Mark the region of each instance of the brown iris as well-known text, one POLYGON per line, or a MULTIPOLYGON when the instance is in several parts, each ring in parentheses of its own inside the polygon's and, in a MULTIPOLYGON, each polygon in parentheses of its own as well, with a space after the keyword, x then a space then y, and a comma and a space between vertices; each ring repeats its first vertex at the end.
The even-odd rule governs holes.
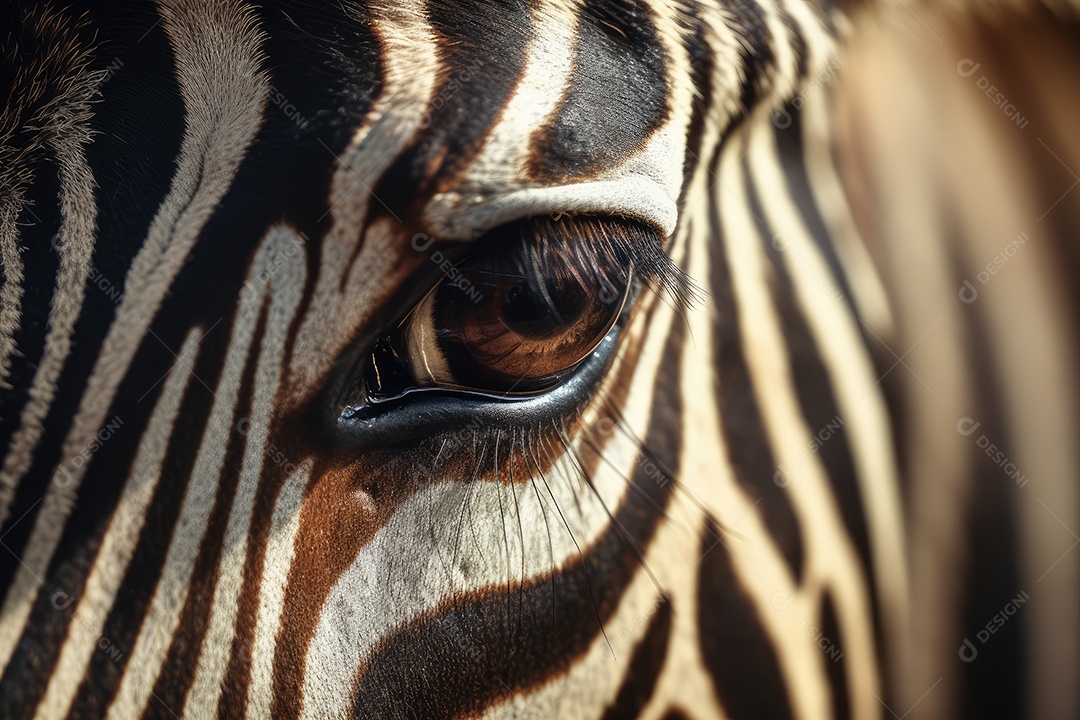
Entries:
POLYGON ((625 285, 617 292, 605 292, 604 288, 592 286, 587 279, 570 273, 550 273, 541 279, 521 273, 488 271, 464 267, 458 280, 445 282, 433 294, 431 319, 437 340, 453 377, 442 379, 456 384, 506 391, 532 389, 538 381, 557 377, 580 362, 597 346, 613 325, 621 308, 625 285))

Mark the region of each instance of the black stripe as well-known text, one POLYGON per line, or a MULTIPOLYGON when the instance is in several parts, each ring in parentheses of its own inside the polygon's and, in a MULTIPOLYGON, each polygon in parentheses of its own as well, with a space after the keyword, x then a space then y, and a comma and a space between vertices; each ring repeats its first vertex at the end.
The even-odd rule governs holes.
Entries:
MULTIPOLYGON (((98 87, 102 99, 94 104, 90 127, 96 134, 84 153, 95 175, 98 234, 83 309, 75 328, 71 352, 56 388, 56 397, 46 422, 46 432, 35 455, 35 464, 20 485, 14 510, 16 519, 46 494, 65 439, 118 302, 127 269, 170 182, 175 154, 183 128, 169 48, 152 7, 128 9, 122 13, 96 6, 73 8, 72 14, 86 11, 99 38, 93 70, 111 69, 111 73, 98 87)), ((21 638, 6 669, 0 700, 0 714, 12 717, 32 710, 34 701, 41 696, 78 602, 58 609, 52 600, 57 592, 67 599, 78 597, 104 524, 120 491, 139 434, 153 403, 138 407, 135 402, 160 374, 140 387, 125 409, 111 408, 105 423, 117 417, 124 425, 97 450, 79 460, 89 466, 81 495, 93 494, 95 502, 78 502, 67 524, 30 615, 26 634, 21 638)), ((39 288, 52 287, 56 280, 56 257, 49 240, 36 227, 23 237, 25 256, 36 260, 41 253, 54 255, 48 264, 28 266, 34 312, 48 313, 47 302, 35 295, 39 288)), ((58 224, 59 184, 45 175, 30 190, 36 214, 58 224)), ((42 506, 38 503, 3 541, 20 556, 42 506)), ((168 368, 175 359, 155 341, 140 357, 155 359, 143 369, 168 368)), ((4 552, 0 564, 0 586, 8 587, 19 566, 13 555, 4 552)), ((38 330, 33 311, 26 327, 38 330)))
MULTIPOLYGON (((1038 21, 1045 32, 1051 28, 1057 33, 1040 57, 1053 56, 1056 67, 1072 69, 1058 78, 1053 86, 1029 82, 1036 62, 1025 56, 1029 50, 1011 27, 984 25, 979 28, 981 47, 992 49, 995 63, 984 71, 1029 118, 1030 125, 1007 142, 1026 160, 1015 168, 1029 187, 1029 193, 1047 214, 1030 227, 1033 242, 1044 250, 1041 281, 1047 297, 1059 298, 1060 306, 1069 308, 1055 332, 1075 353, 1080 351, 1079 315, 1080 301, 1080 211, 1074 189, 1058 202, 1075 181, 1076 140, 1072 128, 1052 121, 1060 113, 1058 88, 1075 87, 1076 70, 1080 63, 1077 25, 1042 18, 1038 21)), ((1020 588, 1024 525, 1018 516, 1020 503, 1014 494, 1035 492, 1039 483, 1075 483, 1075 478, 1031 477, 1032 484, 1020 489, 982 448, 974 447, 974 508, 969 534, 976 558, 968 573, 974 585, 964 585, 970 594, 965 612, 968 629, 984 625, 1023 589, 1036 604, 1048 588, 1038 585, 1020 588), (1003 554, 1000 587, 987 587, 988 574, 994 570, 999 552, 1003 554)), ((1030 639, 1030 615, 1040 612, 1037 605, 1029 610, 1025 604, 984 645, 969 635, 980 651, 977 660, 968 664, 963 691, 969 718, 979 712, 972 699, 977 697, 981 707, 1000 707, 1018 717, 1033 706, 1030 642, 1018 641, 1016 635, 1030 639)), ((992 338, 1001 333, 982 296, 961 310, 973 321, 967 325, 964 347, 969 349, 968 362, 975 365, 974 396, 979 402, 974 410, 984 425, 967 440, 975 442, 983 435, 1015 460, 1020 449, 1015 437, 1000 433, 1007 431, 1001 365, 994 362, 992 338)), ((953 259, 954 267, 964 267, 969 281, 979 285, 971 261, 990 260, 983 256, 962 264, 953 259)), ((1033 348, 1023 373, 1040 372, 1039 349, 1033 348)), ((1077 561, 1071 550, 1052 573, 1067 572, 1067 565, 1077 561)), ((1060 407, 1078 407, 1080 397, 1059 397, 1060 407)), ((1059 706, 1067 707, 1069 694, 1076 695, 1075 684, 1060 695, 1059 706)), ((953 248, 972 247, 972 243, 955 241, 953 248)), ((1080 603, 1073 603, 1073 619, 1080 615, 1080 603)), ((979 287, 979 292, 1000 292, 995 287, 979 287)), ((1041 680, 1038 689, 1045 692, 1051 685, 1041 680)), ((1047 512, 1045 522, 1057 523, 1047 512)))
POLYGON ((675 707, 668 709, 667 713, 663 716, 663 720, 689 720, 689 716, 682 709, 675 707))
POLYGON ((685 198, 690 186, 693 175, 702 164, 703 143, 706 118, 712 107, 713 101, 713 84, 715 61, 713 50, 705 35, 705 23, 698 15, 687 15, 684 22, 688 24, 683 41, 690 60, 691 80, 696 92, 692 102, 691 117, 687 130, 687 141, 683 164, 684 170, 683 183, 678 203, 680 210, 684 209, 685 198))
MULTIPOLYGON (((640 547, 649 544, 673 492, 671 483, 659 483, 638 464, 631 479, 642 492, 628 492, 614 515, 615 521, 584 555, 554 574, 530 581, 523 587, 511 587, 513 604, 522 609, 516 617, 507 612, 508 588, 501 586, 451 600, 436 612, 405 627, 383 641, 355 688, 354 717, 449 717, 481 710, 513 693, 527 693, 569 670, 569 663, 586 651, 601 633, 599 623, 609 620, 641 565, 624 532, 640 547), (402 685, 400 674, 408 667, 412 682, 402 685)), ((666 468, 677 474, 682 443, 681 429, 680 362, 685 333, 682 323, 674 322, 669 336, 655 384, 654 402, 645 447, 666 468)))
POLYGON ((77 603, 77 589, 86 570, 85 559, 71 559, 48 576, 27 621, 28 632, 24 633, 16 647, 0 685, 0 717, 15 719, 32 717, 37 701, 43 693, 57 655, 57 651, 65 636, 77 603))
POLYGON ((799 522, 786 492, 777 481, 778 464, 770 449, 742 346, 741 319, 733 293, 731 274, 724 251, 724 239, 718 209, 714 203, 709 213, 714 235, 710 250, 710 280, 714 311, 713 325, 717 404, 721 427, 735 477, 744 490, 760 502, 759 510, 767 528, 796 579, 801 579, 804 565, 804 551, 799 522))
POLYGON ((574 63, 569 84, 554 117, 534 134, 529 174, 540 183, 557 184, 573 179, 593 176, 607 168, 622 163, 645 145, 650 135, 664 123, 670 113, 667 98, 666 54, 657 34, 649 7, 640 0, 586 0, 580 12, 574 63))
POLYGON ((871 336, 863 322, 855 315, 857 311, 851 286, 834 247, 832 233, 827 227, 812 193, 807 164, 802 112, 800 103, 789 102, 774 115, 774 134, 788 194, 800 212, 800 217, 831 272, 831 284, 843 297, 851 309, 859 335, 867 349, 867 354, 878 377, 887 377, 881 386, 893 415, 893 441, 895 455, 902 463, 907 456, 904 450, 904 424, 902 420, 903 405, 895 383, 886 375, 896 359, 881 342, 871 336))
MULTIPOLYGON (((20 320, 13 334, 14 351, 9 357, 9 375, 0 388, 0 452, 6 454, 11 439, 21 423, 20 415, 29 397, 29 389, 43 353, 50 309, 59 262, 59 253, 53 249, 61 221, 59 202, 60 184, 58 169, 51 152, 36 146, 41 142, 36 133, 20 132, 21 128, 10 128, 11 136, 3 138, 1 158, 19 157, 24 167, 16 176, 25 176, 29 182, 25 188, 22 209, 16 218, 17 245, 22 265, 20 320)), ((0 95, 8 91, 7 75, 16 73, 14 63, 22 64, 22 58, 50 50, 24 40, 16 45, 9 40, 0 44, 0 95)), ((17 503, 11 509, 4 525, 7 530, 30 506, 17 503)), ((10 281, 11 268, 0 262, 0 288, 6 288, 10 281)), ((5 183, 0 189, 6 196, 4 202, 14 201, 13 189, 5 183)), ((13 114, 19 102, 11 100, 7 102, 7 112, 13 114)), ((14 166, 2 168, 3 175, 17 173, 14 166)), ((36 487, 31 493, 31 503, 41 496, 36 487)), ((37 83, 48 84, 50 79, 38 77, 37 83)), ((10 557, 1 561, 11 566, 10 557)), ((23 107, 23 112, 33 112, 23 107)))
MULTIPOLYGON (((7 379, 12 389, 0 389, 0 462, 7 453, 12 439, 22 422, 21 414, 29 397, 29 391, 43 353, 50 309, 59 263, 59 255, 50 247, 61 223, 58 199, 60 185, 57 168, 48 160, 42 160, 33 166, 35 181, 27 191, 27 207, 19 216, 19 244, 24 276, 20 325, 14 332, 15 351, 11 356, 11 373, 7 379)), ((2 530, 4 544, 13 552, 0 552, 0 587, 8 587, 20 566, 14 554, 21 556, 35 520, 40 501, 48 486, 50 475, 42 469, 35 472, 33 466, 19 483, 2 530)), ((40 443, 34 455, 39 458, 43 453, 40 443)), ((7 276, 7 268, 0 267, 7 276)), ((42 440, 50 439, 47 433, 42 440)))
POLYGON ((723 537, 714 520, 708 516, 700 545, 701 558, 699 576, 698 621, 703 659, 723 706, 733 720, 779 720, 793 717, 787 686, 783 679, 777 654, 773 647, 773 642, 764 629, 752 598, 746 594, 734 569, 725 544, 716 540, 723 537))
POLYGON ((876 570, 873 563, 867 519, 864 513, 862 494, 847 438, 837 404, 832 381, 805 316, 807 311, 798 304, 784 260, 773 241, 774 232, 767 220, 751 176, 748 161, 743 160, 743 174, 748 209, 753 216, 771 271, 770 289, 789 354, 791 375, 802 414, 818 448, 808 447, 800 457, 780 459, 786 475, 816 455, 822 464, 839 511, 865 573, 873 615, 875 632, 880 655, 881 642, 880 609, 877 599, 876 570))
MULTIPOLYGON (((48 430, 36 455, 33 476, 26 480, 40 498, 44 493, 88 381, 121 298, 127 272, 170 185, 183 131, 183 113, 170 47, 153 5, 122 8, 86 1, 75 5, 73 12, 88 13, 99 40, 95 68, 111 72, 99 88, 102 97, 94 105, 90 125, 95 134, 84 153, 94 176, 98 231, 82 312, 75 326, 71 352, 59 381, 47 424, 48 430)), ((108 462, 119 464, 93 482, 98 504, 111 506, 123 479, 117 468, 127 465, 118 455, 108 462)), ((160 346, 142 357, 144 370, 149 379, 138 391, 138 398, 175 360, 160 346)), ((126 426, 136 431, 151 408, 138 406, 119 415, 126 426)), ((106 450, 114 452, 138 438, 135 431, 106 450)), ((32 527, 34 516, 28 516, 23 522, 32 527)), ((104 463, 104 457, 95 455, 94 464, 104 463)), ((56 554, 68 552, 66 547, 59 547, 56 554)), ((0 575, 0 585, 6 584, 6 578, 0 575)), ((55 282, 55 274, 46 279, 55 282)))
MULTIPOLYGON (((12 24, 4 28, 11 33, 0 42, 0 90, 11 113, 18 107, 21 121, 3 138, 4 156, 21 158, 17 165, 4 167, 4 172, 14 172, 24 162, 30 183, 17 230, 24 275, 20 325, 13 336, 16 344, 9 380, 13 389, 0 391, 0 453, 5 453, 21 421, 20 415, 42 356, 59 265, 59 252, 54 247, 61 220, 59 170, 53 150, 46 144, 54 134, 41 126, 56 122, 59 114, 72 112, 65 104, 43 114, 47 122, 32 118, 45 104, 70 95, 71 53, 68 49, 77 41, 84 47, 93 47, 92 30, 82 25, 76 30, 76 13, 22 8, 8 10, 12 24), (43 94, 42 102, 32 106, 26 102, 27 86, 32 84, 43 94), (40 36, 33 31, 46 15, 51 17, 40 36), (14 83, 19 71, 30 74, 21 84, 14 83)), ((52 475, 47 468, 32 469, 21 481, 4 527, 4 543, 16 556, 21 556, 52 475)), ((33 457, 41 464, 54 463, 76 407, 74 401, 60 395, 45 421, 46 431, 33 457)), ((0 556, 0 587, 8 587, 20 563, 11 553, 4 552, 0 556)), ((89 339, 78 335, 80 325, 76 323, 74 344, 68 359, 68 367, 76 363, 81 350, 85 359, 89 339)), ((100 57, 89 66, 92 73, 106 67, 100 57)), ((88 303, 102 294, 87 288, 88 303)), ((108 83, 98 86, 102 93, 108 90, 108 83)), ((99 129, 92 118, 91 129, 99 129)), ((89 156, 93 142, 86 149, 89 156)))
MULTIPOLYGON (((971 376, 972 418, 982 423, 970 437, 957 436, 956 443, 970 443, 970 504, 956 520, 964 529, 968 562, 962 563, 957 581, 961 637, 956 637, 957 653, 965 637, 977 647, 978 655, 973 662, 960 662, 960 718, 1023 717, 1030 659, 1025 648, 1028 610, 1020 609, 984 643, 977 636, 1009 602, 1023 591, 1035 597, 1035 588, 1024 586, 1020 568, 1020 530, 1016 515, 1020 505, 1019 493, 1034 492, 1032 487, 1019 487, 979 444, 994 444, 1007 455, 1019 447, 1009 432, 1000 391, 1002 375, 995 359, 987 305, 981 300, 969 304, 959 303, 962 314, 961 330, 965 364, 971 376)), ((956 288, 963 283, 958 260, 952 259, 956 288)), ((948 244, 954 248, 965 245, 957 240, 948 244)))
MULTIPOLYGON (((156 585, 162 573, 165 557, 194 465, 196 454, 193 449, 199 447, 214 398, 203 383, 215 388, 223 361, 230 329, 223 323, 206 340, 194 365, 169 443, 160 478, 146 514, 145 522, 130 563, 105 622, 102 635, 123 652, 124 656, 117 661, 100 651, 93 654, 72 706, 72 718, 94 718, 103 716, 118 687, 121 676, 125 670, 156 585)), ((133 403, 149 384, 120 392, 133 403)), ((139 366, 139 358, 149 345, 145 345, 134 365, 139 366)), ((111 511, 115 501, 104 505, 111 511)), ((130 375, 124 386, 132 385, 130 375)), ((151 394, 144 402, 151 402, 151 394)))
POLYGON ((427 9, 429 19, 438 36, 437 47, 444 72, 461 85, 458 91, 450 84, 442 87, 445 103, 439 106, 439 97, 433 99, 429 110, 431 125, 438 128, 439 138, 429 138, 428 157, 441 156, 441 173, 444 177, 462 169, 465 163, 475 155, 503 112, 524 71, 525 47, 532 35, 533 21, 530 11, 538 4, 531 0, 499 0, 452 2, 428 0, 427 9))
MULTIPOLYGON (((837 611, 830 592, 825 591, 822 602, 819 646, 825 654, 825 670, 832 696, 834 720, 848 720, 851 716, 850 697, 846 671, 846 661, 843 653, 844 643, 841 634, 837 611), (823 642, 826 647, 820 647, 823 642)), ((884 697, 890 697, 883 689, 884 697)))
POLYGON ((740 109, 743 116, 747 115, 770 90, 776 70, 776 59, 773 47, 774 39, 768 27, 765 12, 757 0, 737 0, 727 4, 726 10, 739 37, 738 60, 744 74, 740 90, 740 109))
MULTIPOLYGON (((152 691, 153 698, 143 715, 144 719, 161 716, 161 706, 176 709, 182 708, 187 693, 193 681, 206 637, 221 569, 220 563, 224 555, 235 550, 224 546, 224 539, 239 484, 246 446, 242 418, 248 418, 252 427, 269 420, 251 416, 251 407, 258 357, 266 328, 267 308, 263 306, 247 356, 231 427, 234 431, 216 440, 227 446, 213 505, 194 565, 186 600, 152 691)), ((220 638, 212 637, 209 645, 220 642, 220 638)))
MULTIPOLYGON (((39 694, 44 691, 47 677, 58 658, 63 635, 57 635, 55 630, 65 630, 73 621, 74 605, 58 613, 53 596, 58 592, 76 598, 82 596, 88 571, 100 546, 110 518, 129 476, 135 449, 144 432, 163 382, 157 382, 177 359, 161 342, 179 348, 182 341, 167 334, 160 341, 154 338, 140 348, 133 363, 134 370, 121 382, 116 400, 107 414, 104 429, 95 436, 95 442, 62 467, 73 473, 76 462, 83 463, 86 469, 77 501, 62 529, 61 536, 28 621, 26 633, 15 650, 4 676, 4 687, 32 688, 39 694)), ((203 370, 202 377, 209 383, 214 374, 203 370)), ((51 467, 38 465, 34 471, 50 471, 51 467)), ((117 652, 126 653, 130 646, 119 646, 117 652)))
MULTIPOLYGON (((833 244, 832 234, 826 226, 812 192, 806 161, 806 151, 801 109, 792 102, 784 106, 783 127, 776 123, 774 131, 778 153, 785 180, 787 194, 799 210, 801 218, 815 244, 828 266, 837 288, 854 312, 853 293, 833 244)), ((865 335, 865 329, 861 323, 857 323, 858 329, 869 348, 869 342, 865 335)))
POLYGON ((622 718, 638 717, 651 698, 666 658, 671 631, 672 619, 672 607, 668 598, 662 598, 654 613, 642 638, 635 648, 627 667, 627 672, 615 699, 605 712, 602 720, 618 720, 622 718))
POLYGON ((781 21, 788 33, 792 49, 796 62, 796 72, 795 81, 796 85, 807 76, 808 60, 806 40, 798 24, 787 9, 785 0, 776 0, 776 8, 781 21))
MULTIPOLYGON (((810 5, 817 11, 815 14, 820 20, 825 30, 831 35, 837 36, 837 29, 834 21, 833 14, 842 6, 849 5, 853 2, 859 2, 859 0, 811 0, 810 5)), ((851 8, 845 8, 847 11, 851 8)))

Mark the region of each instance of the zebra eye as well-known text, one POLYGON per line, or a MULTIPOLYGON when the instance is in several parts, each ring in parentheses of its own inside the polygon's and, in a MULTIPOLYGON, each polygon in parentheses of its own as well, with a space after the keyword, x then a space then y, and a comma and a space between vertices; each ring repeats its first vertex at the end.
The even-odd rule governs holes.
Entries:
POLYGON ((573 221, 559 223, 545 220, 527 222, 505 228, 483 243, 471 257, 451 268, 396 329, 378 342, 367 359, 364 383, 368 402, 379 402, 415 389, 440 388, 504 395, 521 395, 540 392, 557 384, 590 354, 614 326, 626 301, 633 274, 630 261, 597 251, 595 233, 582 233, 573 221))
POLYGON ((531 273, 517 271, 511 258, 501 258, 494 262, 470 262, 461 267, 459 277, 442 281, 411 314, 403 328, 403 337, 417 380, 424 384, 451 386, 498 392, 532 392, 551 385, 587 357, 613 326, 622 307, 629 284, 629 271, 599 286, 590 278, 554 272, 531 273))

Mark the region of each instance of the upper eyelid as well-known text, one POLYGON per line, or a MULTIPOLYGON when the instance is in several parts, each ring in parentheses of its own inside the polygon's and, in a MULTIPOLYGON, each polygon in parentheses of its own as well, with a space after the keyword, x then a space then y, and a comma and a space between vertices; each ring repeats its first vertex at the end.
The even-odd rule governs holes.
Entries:
MULTIPOLYGON (((662 247, 664 236, 654 226, 631 219, 615 216, 592 214, 571 215, 561 212, 554 216, 533 217, 504 225, 478 239, 468 251, 464 251, 458 264, 484 250, 484 243, 501 231, 506 232, 517 226, 545 227, 548 234, 565 233, 567 252, 563 255, 555 242, 545 244, 539 251, 556 250, 558 258, 572 265, 577 261, 579 268, 590 274, 594 271, 609 271, 609 275, 617 274, 624 265, 628 264, 638 278, 656 285, 680 304, 694 304, 701 294, 698 286, 668 258, 662 247), (588 253, 588 257, 582 259, 577 253, 588 253), (580 233, 586 236, 581 242, 580 233)), ((498 241, 512 241, 504 237, 498 241)))
POLYGON ((678 219, 678 206, 671 193, 646 174, 634 173, 625 176, 552 187, 531 187, 487 195, 479 186, 470 192, 447 192, 436 195, 424 210, 424 219, 432 234, 449 241, 471 241, 500 227, 531 217, 549 216, 561 213, 628 218, 656 229, 661 239, 672 236, 678 219))

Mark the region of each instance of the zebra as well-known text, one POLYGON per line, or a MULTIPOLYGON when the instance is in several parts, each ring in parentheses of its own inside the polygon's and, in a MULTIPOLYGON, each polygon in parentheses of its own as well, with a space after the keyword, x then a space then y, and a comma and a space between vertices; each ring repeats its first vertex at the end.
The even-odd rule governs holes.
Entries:
POLYGON ((465 717, 827 718, 1078 717, 1080 590, 1075 307, 1078 147, 1067 114, 1076 106, 1075 3, 773 0, 345 0, 335 3, 168 0, 123 6, 28 0, 4 11, 2 60, 7 98, 0 119, 0 588, 0 714, 4 717, 465 717))

